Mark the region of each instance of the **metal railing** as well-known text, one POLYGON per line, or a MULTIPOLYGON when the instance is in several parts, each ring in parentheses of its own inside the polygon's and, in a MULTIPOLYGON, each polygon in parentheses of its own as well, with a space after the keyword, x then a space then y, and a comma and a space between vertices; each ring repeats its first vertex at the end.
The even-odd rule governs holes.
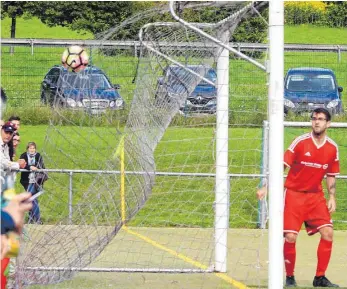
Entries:
MULTIPOLYGON (((138 56, 138 50, 141 45, 140 41, 128 40, 119 41, 105 40, 82 40, 48 39, 24 39, 1 38, 1 45, 6 46, 14 45, 19 46, 31 46, 31 53, 34 54, 34 46, 61 46, 80 45, 90 47, 106 47, 122 49, 134 49, 134 55, 138 56)), ((331 52, 337 53, 339 63, 341 60, 341 53, 347 51, 347 45, 331 45, 323 44, 325 45, 307 44, 284 44, 284 51, 300 51, 331 52)), ((265 43, 242 43, 230 42, 228 45, 233 48, 237 49, 239 51, 260 51, 260 52, 268 50, 269 45, 265 43)), ((180 46, 184 49, 190 49, 199 47, 201 48, 214 46, 214 44, 209 44, 198 42, 183 43, 175 44, 175 49, 180 46)), ((166 43, 162 42, 158 44, 164 49, 172 47, 172 43, 166 43)), ((147 44, 151 46, 151 43, 147 44)))
MULTIPOLYGON (((116 170, 93 170, 71 169, 42 169, 34 171, 35 172, 47 172, 67 174, 69 175, 68 194, 69 221, 69 223, 72 224, 73 207, 72 205, 73 201, 73 174, 111 174, 120 175, 122 171, 116 170)), ((157 172, 133 171, 125 171, 125 175, 136 175, 153 174, 157 176, 176 176, 199 177, 216 177, 215 173, 195 173, 173 172, 157 172)), ((257 178, 262 179, 267 178, 268 174, 264 172, 265 173, 259 174, 227 174, 230 184, 231 178, 257 178)), ((347 175, 339 175, 335 178, 342 179, 347 179, 347 175)), ((19 172, 33 172, 31 170, 20 169, 19 172)), ((266 218, 261 217, 260 219, 263 219, 262 226, 265 226, 266 218)))
MULTIPOLYGON (((120 175, 122 171, 114 170, 89 170, 67 169, 40 169, 33 171, 22 169, 19 170, 19 172, 47 172, 67 174, 69 175, 68 196, 69 221, 69 223, 72 224, 73 207, 72 205, 73 201, 73 175, 76 174, 115 174, 120 175)), ((153 174, 157 176, 176 176, 199 177, 215 177, 215 173, 195 173, 173 172, 156 172, 150 173, 152 172, 138 171, 125 171, 125 174, 130 175, 144 175, 153 174)), ((259 174, 226 174, 229 178, 229 183, 231 178, 263 178, 267 175, 259 174)))

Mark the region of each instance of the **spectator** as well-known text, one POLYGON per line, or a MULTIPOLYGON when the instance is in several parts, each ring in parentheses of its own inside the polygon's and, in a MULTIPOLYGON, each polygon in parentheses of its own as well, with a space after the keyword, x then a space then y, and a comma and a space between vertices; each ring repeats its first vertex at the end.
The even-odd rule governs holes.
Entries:
POLYGON ((12 116, 7 120, 10 122, 14 124, 15 124, 16 128, 16 130, 19 130, 20 128, 20 117, 18 116, 12 116))
POLYGON ((24 168, 26 164, 23 160, 18 160, 18 162, 12 162, 10 158, 9 152, 8 143, 12 138, 13 135, 15 131, 15 126, 14 124, 10 122, 6 122, 1 128, 1 133, 0 146, 1 148, 0 153, 0 157, 2 168, 5 170, 17 170, 20 168, 24 168))
MULTIPOLYGON (((39 169, 45 169, 42 157, 37 151, 36 144, 35 142, 29 142, 27 146, 27 151, 20 156, 20 159, 23 159, 27 163, 25 169, 32 171, 30 172, 22 172, 20 182, 23 185, 24 189, 34 195, 42 190, 43 184, 47 179, 47 174, 43 172, 36 173, 35 171, 39 169)), ((40 211, 38 201, 36 198, 33 202, 33 207, 29 214, 29 222, 32 222, 41 224, 40 211)))
POLYGON ((12 160, 14 160, 16 156, 16 152, 17 148, 20 143, 20 136, 17 130, 13 135, 12 139, 13 145, 14 150, 13 151, 12 160))
MULTIPOLYGON (((20 118, 21 117, 13 115, 15 116, 11 116, 8 121, 14 124, 16 129, 15 132, 19 132, 18 131, 20 128, 20 118)), ((8 144, 9 148, 9 153, 11 161, 13 161, 13 157, 15 153, 15 150, 12 138, 8 144)))

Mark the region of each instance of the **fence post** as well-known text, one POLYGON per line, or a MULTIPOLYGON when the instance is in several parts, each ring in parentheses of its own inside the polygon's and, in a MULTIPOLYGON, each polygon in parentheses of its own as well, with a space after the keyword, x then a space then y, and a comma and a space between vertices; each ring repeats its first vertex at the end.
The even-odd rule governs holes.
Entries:
POLYGON ((342 62, 341 61, 341 49, 340 45, 337 45, 338 55, 338 63, 342 62))
MULTIPOLYGON (((261 172, 263 175, 267 175, 268 173, 269 153, 268 148, 269 150, 269 122, 264 120, 263 125, 263 133, 262 140, 263 138, 262 149, 262 165, 261 172)), ((267 200, 265 197, 263 200, 259 200, 258 203, 258 228, 262 229, 266 229, 267 217, 267 200)), ((267 182, 267 176, 261 178, 260 186, 264 186, 267 182)))
POLYGON ((31 51, 31 55, 34 55, 34 40, 32 39, 30 39, 31 51))
POLYGON ((73 172, 70 171, 69 174, 69 199, 68 203, 69 209, 69 224, 72 224, 72 220, 73 208, 72 204, 73 194, 72 184, 73 180, 72 181, 73 176, 73 172))

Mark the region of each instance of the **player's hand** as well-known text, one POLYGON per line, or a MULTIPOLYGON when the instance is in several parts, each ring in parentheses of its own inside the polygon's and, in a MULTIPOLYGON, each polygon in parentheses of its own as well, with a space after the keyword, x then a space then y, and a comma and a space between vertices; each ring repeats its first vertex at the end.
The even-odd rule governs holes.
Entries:
POLYGON ((5 257, 8 251, 8 238, 6 234, 1 234, 1 260, 5 257))
POLYGON ((24 221, 24 216, 25 212, 31 210, 32 208, 32 202, 25 202, 31 197, 31 193, 26 192, 17 195, 13 197, 6 207, 5 206, 2 210, 7 212, 12 218, 15 224, 16 228, 19 233, 21 233, 23 227, 24 221))
POLYGON ((263 187, 258 189, 256 193, 258 199, 261 200, 267 195, 267 186, 263 186, 263 187))
POLYGON ((328 208, 330 213, 332 213, 336 211, 336 202, 335 197, 330 197, 328 201, 328 208))

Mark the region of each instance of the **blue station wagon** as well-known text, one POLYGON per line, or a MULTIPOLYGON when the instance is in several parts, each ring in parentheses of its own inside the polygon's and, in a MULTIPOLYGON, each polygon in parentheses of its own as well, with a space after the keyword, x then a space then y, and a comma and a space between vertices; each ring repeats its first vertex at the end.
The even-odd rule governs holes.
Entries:
POLYGON ((328 109, 333 114, 343 114, 342 94, 343 88, 338 86, 335 74, 331 69, 307 67, 303 67, 301 68, 295 68, 289 69, 285 77, 284 84, 284 113, 286 114, 290 111, 297 114, 300 113, 310 112, 316 108, 321 107, 328 109))

